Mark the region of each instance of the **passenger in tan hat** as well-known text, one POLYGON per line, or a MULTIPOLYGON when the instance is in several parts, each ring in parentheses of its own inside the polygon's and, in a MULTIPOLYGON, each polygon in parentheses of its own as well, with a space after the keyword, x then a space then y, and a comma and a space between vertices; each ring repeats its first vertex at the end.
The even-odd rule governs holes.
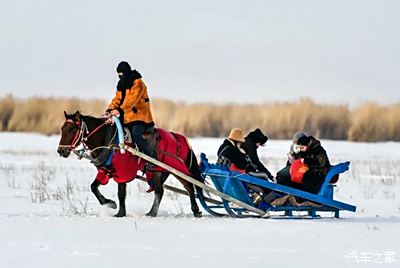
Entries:
POLYGON ((244 143, 245 141, 243 131, 239 128, 232 128, 228 137, 231 141, 235 141, 237 142, 244 143))
POLYGON ((249 158, 241 147, 244 141, 245 141, 243 131, 239 128, 233 128, 230 133, 227 139, 225 139, 223 143, 218 150, 218 158, 217 163, 226 166, 231 170, 237 171, 242 173, 246 172, 248 168, 252 168, 249 161, 249 158))

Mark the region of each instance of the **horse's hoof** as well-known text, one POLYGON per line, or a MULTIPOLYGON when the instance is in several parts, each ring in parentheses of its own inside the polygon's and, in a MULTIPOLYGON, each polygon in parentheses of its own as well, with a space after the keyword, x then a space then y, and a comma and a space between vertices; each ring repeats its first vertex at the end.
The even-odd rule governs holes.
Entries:
POLYGON ((157 215, 157 213, 153 212, 151 212, 151 211, 147 213, 146 216, 152 217, 156 217, 157 215))
POLYGON ((202 212, 200 211, 198 212, 194 212, 194 216, 197 218, 201 218, 202 216, 202 212))
POLYGON ((115 217, 126 217, 126 212, 119 212, 115 215, 113 216, 115 217))
POLYGON ((115 209, 117 208, 117 205, 115 201, 111 200, 107 200, 105 204, 103 204, 110 208, 115 209))

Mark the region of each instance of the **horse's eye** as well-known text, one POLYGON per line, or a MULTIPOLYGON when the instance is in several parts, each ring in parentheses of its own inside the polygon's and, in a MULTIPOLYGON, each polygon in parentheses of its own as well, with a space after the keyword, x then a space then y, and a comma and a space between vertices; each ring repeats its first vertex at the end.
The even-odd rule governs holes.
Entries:
POLYGON ((68 128, 68 132, 73 133, 76 129, 76 127, 74 126, 72 126, 68 128))

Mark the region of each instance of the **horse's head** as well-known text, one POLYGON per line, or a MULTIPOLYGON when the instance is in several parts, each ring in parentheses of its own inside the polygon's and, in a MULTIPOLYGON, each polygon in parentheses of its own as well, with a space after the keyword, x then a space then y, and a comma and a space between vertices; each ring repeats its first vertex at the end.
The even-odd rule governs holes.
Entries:
POLYGON ((61 128, 61 137, 58 148, 57 152, 58 152, 60 156, 67 158, 70 154, 73 149, 77 146, 82 138, 81 134, 82 130, 82 122, 81 115, 78 111, 73 114, 68 114, 64 111, 65 118, 66 120, 61 128))

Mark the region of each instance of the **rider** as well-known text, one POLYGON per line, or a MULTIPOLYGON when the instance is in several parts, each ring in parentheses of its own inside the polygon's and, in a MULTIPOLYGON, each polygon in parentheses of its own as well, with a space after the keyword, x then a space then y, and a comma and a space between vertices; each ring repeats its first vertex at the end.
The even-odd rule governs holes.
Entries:
POLYGON ((155 125, 152 116, 147 88, 144 82, 143 82, 141 74, 136 70, 132 70, 128 62, 122 60, 118 65, 116 70, 120 79, 117 85, 117 90, 115 96, 107 108, 106 113, 109 114, 120 117, 122 122, 130 129, 133 141, 134 141, 142 152, 150 156, 154 155, 148 143, 143 137, 145 130, 150 127, 155 125))

